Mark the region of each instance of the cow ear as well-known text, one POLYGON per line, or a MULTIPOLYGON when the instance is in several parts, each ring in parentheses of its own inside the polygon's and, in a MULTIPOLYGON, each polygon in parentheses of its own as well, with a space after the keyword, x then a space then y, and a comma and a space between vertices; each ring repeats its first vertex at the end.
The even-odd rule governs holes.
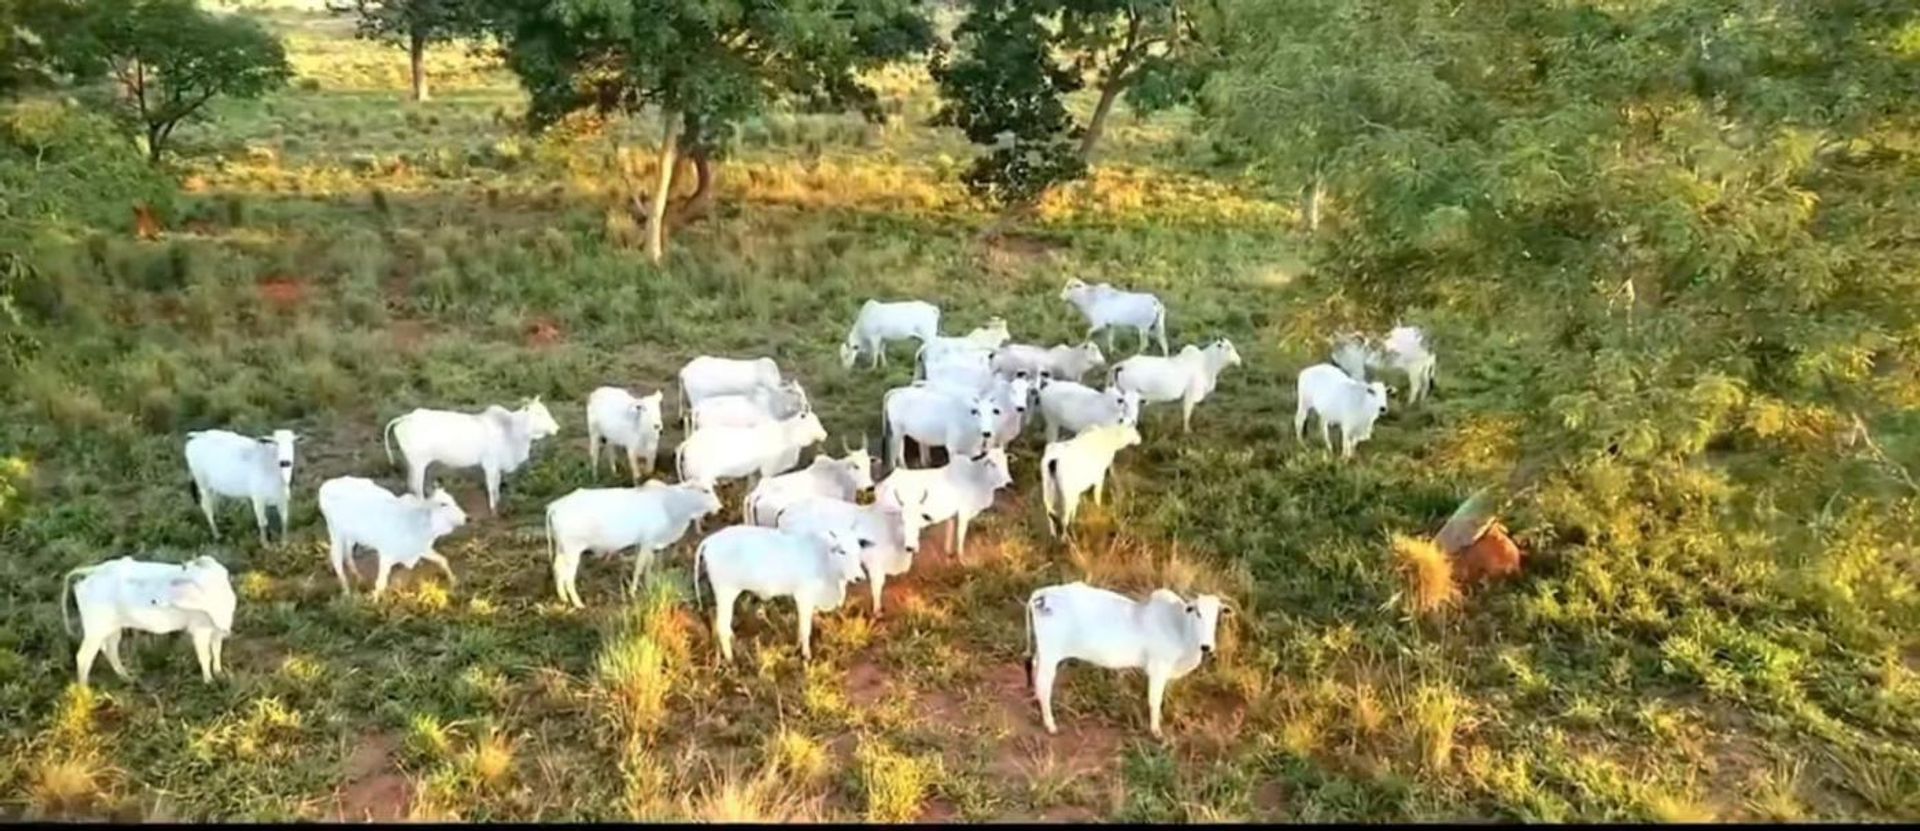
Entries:
POLYGON ((199 609, 203 606, 204 596, 201 588, 196 580, 191 577, 173 578, 167 586, 167 601, 173 605, 186 609, 199 609))

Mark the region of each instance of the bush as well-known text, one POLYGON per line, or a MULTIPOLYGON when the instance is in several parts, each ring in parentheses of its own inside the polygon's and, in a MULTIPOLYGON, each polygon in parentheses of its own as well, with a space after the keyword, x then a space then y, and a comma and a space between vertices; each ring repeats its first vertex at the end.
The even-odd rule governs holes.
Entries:
POLYGON ((0 249, 18 242, 8 233, 24 231, 30 223, 50 223, 71 228, 100 227, 126 231, 132 229, 133 205, 145 202, 163 219, 171 216, 175 189, 171 180, 152 169, 108 117, 55 101, 31 101, 0 108, 0 249))

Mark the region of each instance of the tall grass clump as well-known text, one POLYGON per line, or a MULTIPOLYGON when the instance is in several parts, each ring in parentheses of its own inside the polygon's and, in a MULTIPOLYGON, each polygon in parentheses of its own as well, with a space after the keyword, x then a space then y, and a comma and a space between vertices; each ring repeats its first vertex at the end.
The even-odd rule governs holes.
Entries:
POLYGON ((900 754, 877 742, 863 742, 857 752, 859 779, 863 791, 867 821, 879 823, 900 823, 913 821, 919 815, 922 804, 935 778, 933 762, 900 754))
POLYGON ((649 606, 643 605, 624 611, 604 641, 595 662, 595 678, 609 718, 622 737, 630 741, 641 740, 660 726, 666 714, 668 694, 672 684, 667 651, 648 632, 649 606))
POLYGON ((1461 596, 1453 577, 1452 565, 1447 556, 1430 541, 1394 534, 1390 543, 1395 566, 1405 584, 1400 596, 1402 606, 1409 614, 1420 617, 1428 617, 1443 613, 1457 604, 1461 596))

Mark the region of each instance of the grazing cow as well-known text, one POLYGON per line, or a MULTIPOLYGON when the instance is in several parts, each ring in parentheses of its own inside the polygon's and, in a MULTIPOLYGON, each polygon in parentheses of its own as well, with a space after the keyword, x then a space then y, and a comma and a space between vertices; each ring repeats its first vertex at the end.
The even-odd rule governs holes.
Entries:
POLYGON ((202 556, 183 564, 147 562, 125 557, 71 570, 64 578, 61 605, 64 629, 71 635, 73 630, 65 599, 69 589, 82 622, 81 644, 75 657, 79 684, 87 687, 92 666, 103 648, 111 667, 120 678, 131 680, 119 650, 123 630, 132 629, 161 635, 186 630, 193 644, 204 682, 211 683, 214 674, 224 671, 221 658, 224 641, 231 633, 237 601, 226 568, 210 556, 202 556))
POLYGON ((883 442, 887 444, 889 465, 898 469, 905 466, 905 442, 909 437, 917 443, 920 464, 928 465, 931 445, 945 447, 950 455, 973 453, 992 441, 1003 412, 991 395, 976 395, 970 398, 954 390, 934 385, 916 384, 890 390, 883 398, 883 442))
POLYGON ((806 411, 787 419, 749 427, 706 427, 690 434, 676 450, 676 469, 681 481, 702 481, 712 484, 722 479, 754 477, 769 478, 792 467, 802 449, 824 440, 827 434, 813 411, 806 411))
POLYGON ((1095 426, 1119 424, 1138 425, 1141 403, 1139 392, 1111 386, 1104 390, 1096 390, 1073 381, 1043 380, 1038 392, 1039 410, 1046 423, 1047 442, 1057 441, 1062 429, 1073 436, 1095 426))
POLYGON ((294 462, 294 446, 300 437, 288 429, 273 431, 269 437, 253 438, 222 430, 195 431, 188 434, 185 451, 193 493, 207 519, 215 540, 221 538, 214 518, 218 496, 250 499, 262 545, 269 543, 267 508, 272 507, 279 516, 283 543, 286 539, 290 501, 290 486, 294 462))
POLYGON ((1427 346, 1423 331, 1416 327, 1396 326, 1389 333, 1384 342, 1383 363, 1407 374, 1409 386, 1407 404, 1416 403, 1430 394, 1438 360, 1427 346))
POLYGON ((845 500, 821 497, 810 497, 780 508, 775 518, 776 527, 792 532, 820 534, 831 532, 872 541, 872 545, 861 547, 859 555, 871 592, 873 616, 878 619, 882 614, 882 594, 887 578, 907 573, 918 550, 918 529, 930 523, 930 518, 922 512, 909 521, 907 511, 880 504, 862 506, 845 500))
POLYGON ((1225 338, 1218 338, 1203 348, 1188 344, 1179 354, 1172 357, 1137 356, 1115 364, 1112 369, 1111 385, 1125 391, 1139 392, 1142 403, 1161 403, 1179 400, 1182 404, 1183 432, 1190 432, 1191 416, 1196 406, 1207 398, 1216 388, 1220 374, 1229 366, 1238 366, 1243 362, 1232 342, 1225 338))
POLYGON ((1120 449, 1138 445, 1142 439, 1135 426, 1128 424, 1091 427, 1069 440, 1047 443, 1041 462, 1043 498, 1051 532, 1058 536, 1066 531, 1072 524, 1081 495, 1091 488, 1095 505, 1103 504, 1104 483, 1115 455, 1120 449), (1056 503, 1060 509, 1056 520, 1056 503))
POLYGON ((1089 339, 1078 346, 1058 345, 1048 348, 1023 344, 1005 344, 993 353, 991 364, 993 371, 1006 379, 1024 373, 1033 378, 1047 377, 1078 382, 1090 370, 1105 365, 1105 357, 1097 345, 1089 339))
POLYGON ((625 450, 631 479, 636 484, 641 483, 643 475, 653 472, 660 438, 663 432, 662 392, 658 391, 642 397, 637 397, 618 387, 604 386, 593 390, 587 402, 587 428, 590 458, 596 475, 602 442, 625 450))
POLYGON ((398 442, 408 467, 409 491, 417 496, 424 496, 427 468, 434 463, 450 468, 483 468, 490 512, 497 515, 502 477, 519 469, 529 458, 533 442, 557 434, 559 427, 537 395, 517 410, 510 411, 496 404, 477 414, 420 408, 389 421, 383 430, 388 458, 393 462, 392 441, 398 442))
POLYGON ((1058 664, 1071 658, 1109 669, 1143 669, 1147 675, 1151 734, 1160 738, 1162 701, 1168 682, 1188 675, 1215 647, 1218 618, 1231 614, 1219 597, 1205 593, 1188 602, 1169 589, 1157 589, 1143 602, 1080 582, 1042 588, 1032 593, 1025 609, 1029 639, 1028 680, 1041 707, 1044 725, 1050 734, 1058 733, 1051 706, 1051 695, 1058 664))
POLYGON ((851 369, 863 352, 871 355, 869 368, 884 366, 886 362, 886 342, 893 340, 916 339, 923 346, 937 336, 941 312, 938 307, 923 301, 885 302, 869 299, 863 305, 839 352, 844 368, 851 369))
POLYGON ((712 396, 702 400, 691 409, 690 430, 695 431, 708 426, 750 427, 788 418, 810 409, 810 403, 805 391, 798 380, 788 379, 775 388, 761 386, 746 394, 732 394, 712 396))
POLYGON ((1390 390, 1383 382, 1364 383, 1353 379, 1331 364, 1317 364, 1300 371, 1297 382, 1297 407, 1294 422, 1297 441, 1304 441, 1304 430, 1310 415, 1318 415, 1323 444, 1331 450, 1329 424, 1339 424, 1342 435, 1341 457, 1350 458, 1356 446, 1369 438, 1376 420, 1387 411, 1390 390))
POLYGON ((397 496, 367 478, 342 476, 325 481, 318 490, 318 500, 328 533, 330 562, 345 594, 351 594, 350 574, 356 579, 360 577, 352 555, 358 545, 374 549, 378 559, 373 597, 382 596, 394 566, 415 567, 422 559, 437 565, 446 575, 450 585, 457 583, 449 562, 432 548, 438 539, 465 525, 468 516, 443 488, 436 487, 428 498, 409 493, 397 496))
POLYGON ((740 594, 747 591, 764 601, 782 597, 794 597, 798 614, 798 638, 803 659, 811 659, 810 640, 814 612, 834 610, 844 603, 847 585, 864 578, 859 552, 873 541, 832 532, 816 535, 755 526, 735 525, 720 530, 701 541, 694 555, 695 602, 699 600, 698 581, 703 568, 716 602, 714 628, 723 659, 729 663, 733 659, 731 623, 734 603, 740 594))
POLYGON ((744 498, 741 511, 743 523, 773 528, 776 515, 787 505, 810 498, 821 497, 852 501, 861 493, 873 487, 872 458, 864 443, 860 449, 847 448, 843 440, 844 457, 835 459, 823 453, 816 456, 807 467, 762 480, 744 498))
POLYGON ((973 456, 955 456, 943 467, 927 469, 897 468, 875 487, 876 503, 899 509, 906 514, 909 536, 918 542, 920 529, 951 518, 950 546, 958 556, 964 556, 964 545, 969 524, 973 518, 991 508, 996 491, 1013 483, 1005 448, 991 447, 983 453, 973 456))
POLYGON ((1169 352, 1165 331, 1166 307, 1153 294, 1120 290, 1106 283, 1090 285, 1079 279, 1070 279, 1060 293, 1060 299, 1073 305, 1090 324, 1084 339, 1090 340, 1101 330, 1107 330, 1107 352, 1114 352, 1113 328, 1124 327, 1134 329, 1140 338, 1136 354, 1145 350, 1150 331, 1157 337, 1163 356, 1169 352))
POLYGON ((743 395, 752 393, 757 386, 775 390, 781 386, 782 376, 779 367, 771 358, 735 359, 707 356, 693 358, 678 373, 681 391, 680 407, 684 429, 691 429, 691 414, 694 407, 703 399, 723 395, 743 395))
POLYGON ((632 595, 644 570, 649 569, 658 551, 678 543, 694 520, 720 511, 721 502, 711 489, 698 482, 635 488, 578 489, 547 505, 546 527, 556 588, 561 600, 581 609, 586 607, 577 590, 577 574, 582 553, 592 551, 609 554, 631 547, 638 549, 626 592, 632 595))

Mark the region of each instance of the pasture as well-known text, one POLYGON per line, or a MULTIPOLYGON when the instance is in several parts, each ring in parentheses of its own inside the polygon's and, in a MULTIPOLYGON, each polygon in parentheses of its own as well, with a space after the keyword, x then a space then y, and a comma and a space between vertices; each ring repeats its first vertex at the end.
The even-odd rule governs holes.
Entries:
MULTIPOLYGON (((33 284, 15 287, 40 348, 12 367, 0 401, 0 740, 0 806, 10 818, 571 820, 1598 821, 1910 819, 1920 815, 1912 502, 1845 501, 1806 527, 1807 475, 1729 450, 1656 481, 1598 468, 1549 481, 1502 516, 1530 556, 1518 579, 1469 591, 1449 615, 1410 617, 1393 536, 1430 537, 1464 498, 1522 462, 1556 358, 1528 316, 1474 302, 1414 311, 1440 355, 1434 398, 1407 409, 1399 399, 1350 462, 1292 436, 1295 374, 1320 360, 1336 327, 1383 332, 1401 310, 1370 308, 1307 272, 1293 199, 1218 169, 1189 112, 1116 117, 1095 174, 1011 219, 977 207, 953 178, 969 150, 956 132, 924 126, 936 105, 918 68, 882 77, 890 123, 782 112, 748 123, 722 166, 717 214, 677 232, 664 268, 647 265, 627 202, 651 177, 645 125, 530 136, 516 126, 523 97, 506 72, 453 46, 434 50, 435 100, 406 104, 404 52, 351 39, 351 23, 305 10, 260 10, 288 40, 295 85, 180 132, 179 193, 159 240, 135 239, 127 219, 33 238, 33 284), (1018 342, 1076 342, 1085 326, 1058 291, 1072 277, 1158 293, 1174 348, 1228 336, 1243 356, 1180 434, 1178 404, 1148 406, 1140 446, 1120 453, 1104 507, 1083 503, 1072 542, 1050 540, 1039 493, 1037 424, 1010 448, 1015 484, 973 525, 964 559, 931 532, 911 572, 888 582, 885 617, 871 617, 863 585, 815 624, 812 662, 799 658, 791 601, 741 603, 732 665, 720 662, 706 616, 691 607, 691 534, 625 599, 626 560, 586 559, 577 611, 554 595, 541 508, 576 488, 626 483, 586 463, 585 396, 604 383, 652 393, 694 355, 770 356, 804 382, 837 456, 842 441, 880 443, 880 396, 911 372, 904 345, 884 370, 842 369, 836 349, 865 298, 931 300, 950 335, 1004 316, 1018 342), (339 594, 313 489, 339 474, 405 486, 381 448, 381 425, 416 406, 472 411, 537 395, 561 426, 506 483, 501 516, 489 515, 478 471, 437 473, 472 519, 438 546, 460 579, 451 586, 431 567, 398 570, 387 598, 339 594), (1054 693, 1061 734, 1049 738, 1025 684, 1022 603, 1034 588, 1079 579, 1141 597, 1156 587, 1226 595, 1237 607, 1215 654, 1167 693, 1165 741, 1149 738, 1143 676, 1067 664, 1054 693), (203 686, 181 636, 130 637, 131 684, 100 668, 82 690, 58 607, 67 569, 124 554, 179 562, 206 552, 227 563, 241 600, 222 678, 203 686), (289 544, 259 545, 242 504, 225 502, 216 545, 186 488, 185 431, 301 432, 289 544)), ((707 531, 737 519, 737 483, 707 531)), ((660 464, 683 434, 670 417, 660 464)))

